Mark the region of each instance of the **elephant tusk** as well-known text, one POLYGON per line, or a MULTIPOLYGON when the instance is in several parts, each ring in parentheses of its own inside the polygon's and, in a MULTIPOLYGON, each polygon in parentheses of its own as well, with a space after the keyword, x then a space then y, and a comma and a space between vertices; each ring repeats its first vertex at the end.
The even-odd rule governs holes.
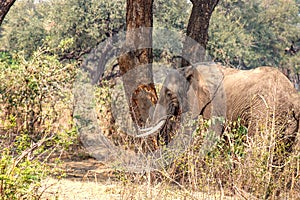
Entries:
MULTIPOLYGON (((142 128, 138 127, 139 132, 146 132, 151 130, 155 127, 152 126, 147 128, 142 128)), ((169 116, 164 116, 166 117, 163 117, 156 121, 158 121, 158 122, 156 126, 158 126, 158 123, 159 125, 161 121, 165 121, 168 117, 169 116)))
POLYGON ((159 130, 160 130, 161 127, 165 124, 166 120, 164 119, 160 121, 156 126, 143 129, 139 129, 139 132, 144 132, 144 133, 137 135, 135 136, 139 138, 142 137, 146 137, 150 135, 151 135, 159 130))

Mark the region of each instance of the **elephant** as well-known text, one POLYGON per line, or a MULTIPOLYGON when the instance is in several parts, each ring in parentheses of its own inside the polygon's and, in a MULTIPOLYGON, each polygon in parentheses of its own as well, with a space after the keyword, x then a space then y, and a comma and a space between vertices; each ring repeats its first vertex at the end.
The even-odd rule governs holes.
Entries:
MULTIPOLYGON (((173 127, 171 117, 179 117, 187 112, 191 113, 192 118, 202 115, 203 119, 209 119, 214 116, 225 118, 225 123, 215 129, 217 131, 217 135, 222 136, 223 131, 227 121, 235 121, 240 120, 241 125, 247 128, 247 133, 250 137, 256 134, 267 134, 271 132, 275 135, 275 141, 283 142, 284 146, 283 153, 276 155, 273 160, 272 165, 284 166, 285 159, 289 156, 293 149, 300 134, 300 95, 293 86, 286 76, 277 69, 273 67, 264 66, 249 70, 240 70, 226 67, 213 63, 208 63, 195 66, 189 66, 178 70, 174 70, 168 74, 160 91, 158 102, 151 117, 150 127, 142 129, 140 129, 140 137, 146 137, 150 135, 157 134, 158 140, 163 139, 165 144, 169 143, 171 139, 168 135, 169 129, 173 127)), ((272 191, 272 185, 276 180, 280 180, 279 175, 282 169, 273 168, 274 182, 269 185, 265 197, 267 199, 274 194, 278 195, 279 191, 272 191)), ((275 144, 275 148, 282 150, 280 144, 275 144)))
POLYGON ((158 102, 151 117, 150 127, 141 129, 139 137, 144 137, 161 132, 167 127, 171 117, 178 116, 190 110, 192 116, 196 117, 201 114, 205 120, 215 116, 223 116, 228 121, 236 121, 240 119, 242 125, 248 128, 248 135, 253 135, 261 130, 265 127, 271 127, 273 122, 276 128, 273 131, 280 133, 284 133, 288 141, 286 142, 294 142, 297 134, 300 130, 299 126, 300 120, 300 96, 287 77, 274 67, 260 67, 250 70, 240 70, 226 67, 213 63, 207 63, 194 66, 190 66, 176 70, 171 71, 166 78, 159 94, 158 102))

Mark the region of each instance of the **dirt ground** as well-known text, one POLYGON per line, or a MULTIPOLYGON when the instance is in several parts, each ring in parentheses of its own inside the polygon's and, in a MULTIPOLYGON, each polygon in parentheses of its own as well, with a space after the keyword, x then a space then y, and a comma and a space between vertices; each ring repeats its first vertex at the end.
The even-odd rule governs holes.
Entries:
POLYGON ((141 182, 141 184, 133 183, 125 183, 117 179, 113 173, 113 170, 106 167, 105 165, 98 162, 93 159, 85 159, 87 160, 75 161, 67 161, 62 165, 66 172, 66 177, 59 180, 55 178, 49 177, 43 181, 41 190, 43 193, 40 199, 51 200, 57 199, 62 200, 100 200, 135 199, 178 199, 226 199, 224 200, 243 199, 238 197, 226 197, 222 191, 215 191, 211 194, 196 192, 190 192, 185 189, 183 190, 177 187, 163 185, 161 184, 152 185, 147 183, 147 181, 141 182))
POLYGON ((119 199, 119 192, 115 189, 119 186, 116 185, 117 181, 112 179, 112 170, 107 168, 102 164, 98 162, 93 159, 87 159, 80 161, 66 161, 62 167, 66 173, 66 177, 59 179, 49 177, 42 182, 42 186, 41 191, 43 191, 42 199, 81 199, 119 199))

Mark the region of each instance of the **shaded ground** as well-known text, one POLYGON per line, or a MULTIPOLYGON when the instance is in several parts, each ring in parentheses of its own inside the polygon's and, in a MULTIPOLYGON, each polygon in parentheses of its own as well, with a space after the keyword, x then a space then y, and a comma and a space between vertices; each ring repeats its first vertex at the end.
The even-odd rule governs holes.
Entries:
POLYGON ((94 182, 102 181, 106 181, 107 179, 111 179, 112 176, 113 178, 113 170, 105 166, 104 164, 97 161, 91 158, 79 161, 66 161, 63 166, 63 167, 66 172, 66 178, 70 180, 91 181, 96 181, 94 182))

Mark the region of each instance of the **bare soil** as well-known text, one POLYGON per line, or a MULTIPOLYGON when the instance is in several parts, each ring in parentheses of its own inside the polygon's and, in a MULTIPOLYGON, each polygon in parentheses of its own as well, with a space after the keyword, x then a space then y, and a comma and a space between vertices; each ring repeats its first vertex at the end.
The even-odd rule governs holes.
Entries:
POLYGON ((42 182, 41 192, 43 192, 41 199, 48 200, 56 199, 63 200, 67 200, 71 199, 82 200, 128 199, 196 199, 231 199, 242 199, 238 197, 229 197, 224 195, 224 192, 220 191, 215 191, 211 194, 205 193, 188 191, 185 189, 183 190, 177 187, 165 185, 166 184, 160 183, 155 185, 149 184, 145 181, 140 184, 122 181, 116 178, 113 170, 102 163, 100 163, 93 159, 89 158, 84 160, 74 161, 67 161, 62 165, 66 172, 66 177, 61 179, 49 177, 42 182))

